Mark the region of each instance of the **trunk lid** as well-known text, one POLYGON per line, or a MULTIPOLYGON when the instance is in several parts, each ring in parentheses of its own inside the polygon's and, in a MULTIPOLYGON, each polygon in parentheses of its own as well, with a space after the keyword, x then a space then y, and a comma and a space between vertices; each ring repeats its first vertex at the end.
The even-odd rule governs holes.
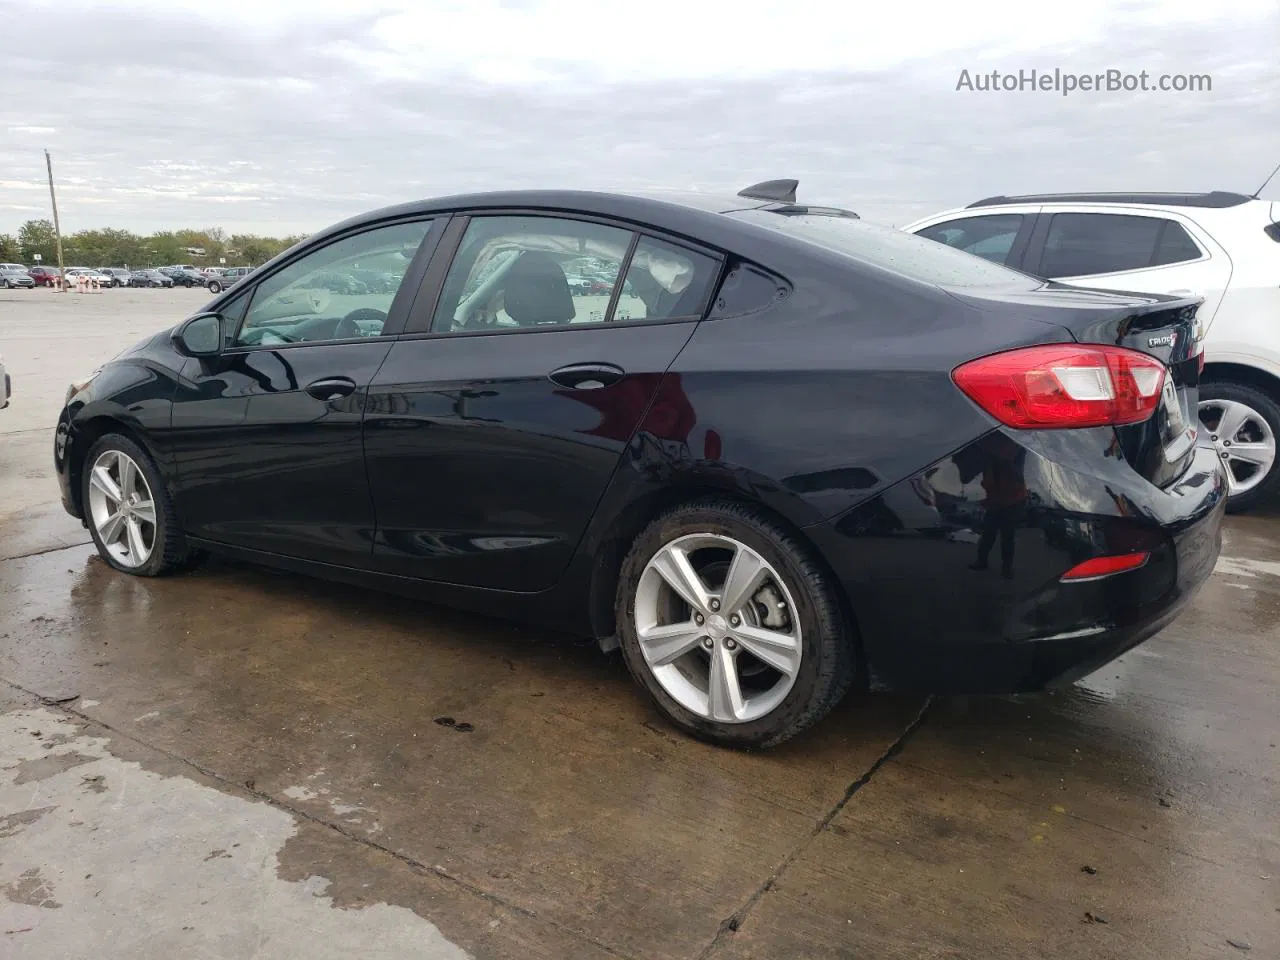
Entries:
POLYGON ((1190 464, 1195 448, 1197 435, 1201 349, 1196 314, 1204 298, 1100 291, 1050 283, 1038 290, 976 295, 951 290, 953 296, 986 312, 1013 312, 1024 317, 1065 327, 1079 343, 1118 345, 1158 358, 1167 368, 1162 400, 1154 416, 1142 423, 1114 428, 1120 452, 1133 469, 1157 486, 1166 486, 1178 478, 1190 464))

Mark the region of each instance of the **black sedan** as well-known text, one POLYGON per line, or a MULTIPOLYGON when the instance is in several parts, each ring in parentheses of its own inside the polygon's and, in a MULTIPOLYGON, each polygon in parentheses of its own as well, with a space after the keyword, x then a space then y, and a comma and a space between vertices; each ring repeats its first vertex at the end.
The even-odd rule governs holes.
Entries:
POLYGON ((1044 282, 922 238, 867 224, 851 212, 796 203, 793 181, 770 182, 733 197, 644 197, 582 192, 505 192, 405 204, 346 221, 289 250, 174 328, 148 338, 70 388, 56 429, 55 456, 66 510, 84 520, 103 559, 116 570, 148 577, 185 567, 209 551, 578 631, 621 653, 637 681, 675 725, 714 742, 742 747, 779 744, 821 719, 850 688, 975 692, 1038 691, 1092 671, 1167 625, 1212 572, 1227 489, 1220 462, 1193 429, 1201 358, 1194 299, 1103 293, 1044 282), (563 264, 587 256, 609 268, 606 290, 573 297, 563 264), (366 271, 399 278, 385 289, 332 280, 366 271))
POLYGON ((169 276, 156 269, 136 270, 130 274, 126 284, 131 287, 172 287, 175 283, 169 276))
POLYGON ((180 286, 189 288, 197 286, 205 286, 208 278, 198 272, 180 267, 162 267, 157 270, 172 280, 174 286, 180 286))

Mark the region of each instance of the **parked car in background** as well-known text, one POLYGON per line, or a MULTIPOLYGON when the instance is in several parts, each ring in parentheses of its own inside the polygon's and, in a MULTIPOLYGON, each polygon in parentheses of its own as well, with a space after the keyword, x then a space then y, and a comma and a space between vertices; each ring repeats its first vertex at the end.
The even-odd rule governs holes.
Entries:
POLYGON ((206 285, 210 292, 216 294, 230 288, 240 282, 250 271, 250 267, 228 267, 219 276, 209 276, 206 285))
POLYGON ((173 287, 174 281, 168 276, 156 269, 145 269, 132 272, 129 277, 128 285, 132 287, 173 287))
POLYGON ((26 268, 20 265, 10 264, 0 264, 0 288, 6 289, 15 288, 34 288, 37 284, 26 268))
POLYGON ((174 286, 190 287, 206 285, 208 279, 195 270, 174 266, 158 268, 160 272, 169 277, 173 282, 174 286))
POLYGON ((59 277, 59 271, 55 268, 41 266, 30 267, 28 272, 35 282, 37 286, 55 286, 59 277))
POLYGON ((989 198, 909 224, 905 230, 1052 281, 1100 289, 1202 297, 1196 335, 1203 340, 1204 367, 1201 377, 1197 418, 1229 471, 1230 507, 1233 512, 1249 509, 1280 489, 1277 440, 1280 436, 1280 204, 1233 192, 1206 193, 1056 194, 989 198))
POLYGON ((111 277, 116 281, 115 285, 123 287, 128 285, 128 281, 132 271, 123 268, 107 267, 103 268, 98 268, 98 272, 111 277))
POLYGON ((1216 452, 1198 443, 1182 412, 1194 406, 1200 362, 1193 327, 1199 298, 1073 291, 835 209, 795 203, 795 180, 756 185, 737 196, 645 197, 597 192, 511 191, 409 203, 350 219, 296 246, 171 329, 151 335, 68 389, 54 436, 54 459, 65 509, 85 523, 104 562, 121 573, 155 577, 214 551, 583 632, 615 650, 659 709, 688 733, 734 747, 772 747, 826 716, 856 681, 878 689, 983 693, 1044 689, 1088 674, 1165 627, 1211 575, 1219 553, 1227 480, 1216 452), (573 297, 563 266, 587 250, 605 265, 619 295, 603 309, 573 297), (353 273, 367 268, 400 277, 396 288, 373 293, 353 273))
POLYGON ((64 272, 68 284, 77 284, 83 280, 89 282, 95 282, 101 287, 106 288, 115 287, 120 285, 115 277, 101 273, 95 269, 83 267, 70 267, 64 272))

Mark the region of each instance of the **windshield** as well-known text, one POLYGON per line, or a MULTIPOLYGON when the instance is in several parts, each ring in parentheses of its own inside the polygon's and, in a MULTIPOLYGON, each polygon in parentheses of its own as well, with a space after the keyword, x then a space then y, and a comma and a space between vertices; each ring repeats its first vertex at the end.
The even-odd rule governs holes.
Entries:
POLYGON ((1004 266, 912 234, 852 218, 806 214, 780 214, 764 209, 733 211, 726 216, 757 224, 916 280, 943 287, 994 287, 1032 290, 1044 285, 1042 281, 1004 266))

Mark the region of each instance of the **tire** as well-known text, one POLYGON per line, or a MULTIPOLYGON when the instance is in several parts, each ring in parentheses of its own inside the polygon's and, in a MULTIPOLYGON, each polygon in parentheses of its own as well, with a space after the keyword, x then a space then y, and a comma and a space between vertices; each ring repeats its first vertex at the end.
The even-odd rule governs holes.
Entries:
POLYGON ((220 293, 222 289, 221 285, 216 281, 212 281, 208 284, 208 288, 211 293, 216 294, 220 293))
POLYGON ((1220 455, 1225 454, 1224 460, 1231 477, 1231 487, 1242 486, 1240 492, 1229 492, 1227 507, 1229 513, 1247 512, 1275 495, 1280 487, 1280 458, 1274 455, 1280 435, 1280 406, 1272 395, 1252 385, 1232 380, 1209 380, 1200 385, 1200 411, 1202 432, 1207 432, 1220 455), (1268 467, 1252 470, 1230 455, 1232 446, 1241 436, 1246 441, 1270 441, 1273 457, 1268 467), (1220 436, 1210 424, 1221 425, 1221 419, 1204 420, 1205 416, 1220 417, 1220 410, 1214 411, 1214 400, 1241 405, 1248 410, 1249 416, 1244 425, 1231 437, 1220 436))
POLYGON ((81 470, 81 502, 89 531, 101 558, 116 570, 139 576, 155 577, 190 567, 201 558, 201 554, 190 549, 176 521, 176 515, 163 480, 150 457, 138 444, 121 434, 105 434, 89 448, 81 470), (112 453, 123 456, 133 463, 144 481, 154 509, 154 524, 142 523, 142 536, 145 542, 147 525, 151 527, 151 550, 141 563, 130 563, 121 558, 120 551, 105 543, 98 514, 96 497, 91 476, 94 466, 101 464, 111 471, 110 457, 112 453))
POLYGON ((835 588, 808 546, 753 507, 726 500, 706 500, 676 507, 657 516, 632 544, 620 571, 615 613, 623 657, 632 676, 663 714, 680 728, 698 739, 735 748, 768 748, 783 743, 813 726, 837 705, 852 685, 857 665, 856 640, 835 588), (785 620, 786 627, 772 636, 799 633, 798 662, 791 667, 790 678, 751 655, 748 642, 722 636, 731 624, 742 624, 743 619, 724 612, 704 616, 675 595, 653 561, 670 546, 691 545, 688 557, 696 568, 704 558, 721 558, 700 569, 704 587, 719 580, 708 610, 719 610, 717 596, 731 561, 718 550, 697 545, 727 540, 748 549, 743 553, 769 565, 769 593, 752 586, 749 597, 772 596, 773 608, 749 601, 738 608, 753 621, 745 627, 767 630, 767 622, 746 611, 757 607, 785 620), (637 624, 637 607, 646 620, 655 596, 666 596, 671 616, 660 621, 719 632, 714 639, 704 636, 674 663, 656 667, 667 679, 660 679, 645 654, 637 624), (705 692, 700 708, 690 709, 690 690, 697 690, 699 678, 709 692, 712 657, 723 656, 734 665, 729 672, 741 684, 739 700, 746 707, 736 719, 715 719, 710 694, 705 692), (747 689, 754 682, 762 687, 759 696, 747 689), (776 674, 779 683, 764 690, 776 674))
POLYGON ((0 287, 3 287, 5 289, 9 289, 11 286, 10 282, 6 279, 0 281, 0 287))

